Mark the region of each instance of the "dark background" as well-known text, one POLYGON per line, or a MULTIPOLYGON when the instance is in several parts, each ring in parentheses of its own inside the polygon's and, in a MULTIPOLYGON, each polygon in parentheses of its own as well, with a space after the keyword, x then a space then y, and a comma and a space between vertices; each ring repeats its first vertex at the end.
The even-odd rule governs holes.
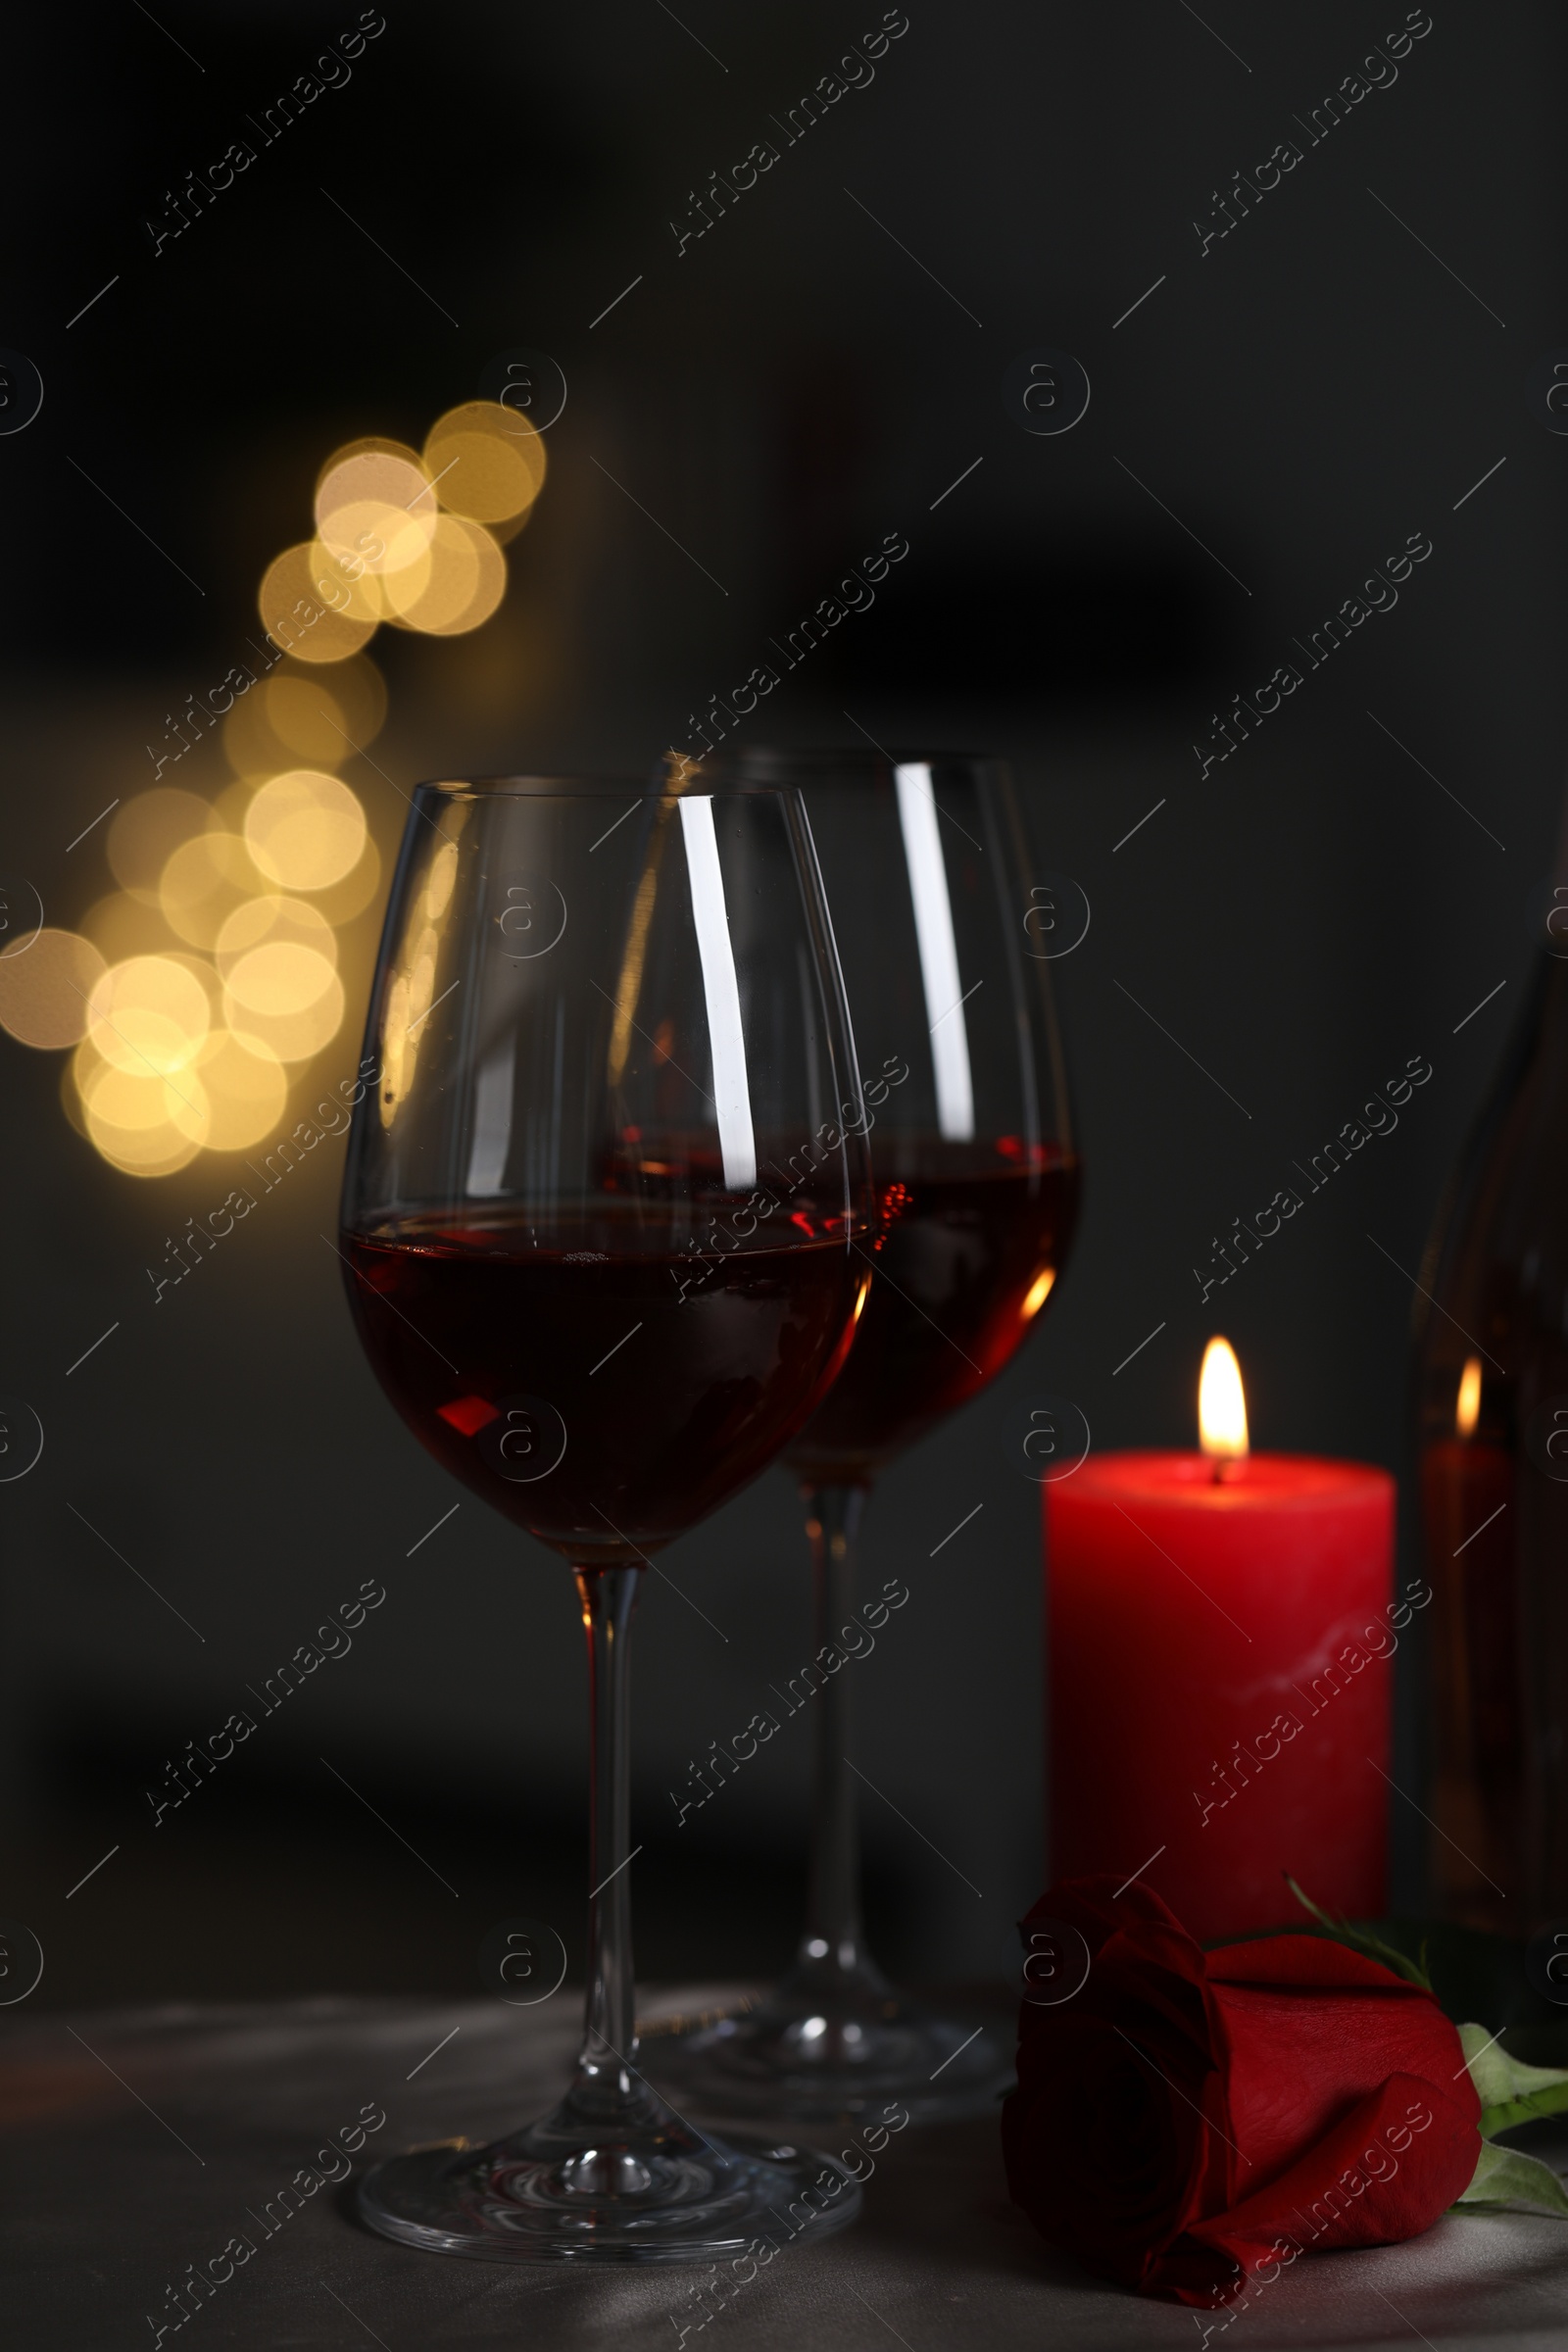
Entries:
MULTIPOLYGON (((262 568, 307 528, 316 468, 338 442, 374 430, 414 441, 513 345, 551 352, 570 389, 502 612, 468 640, 376 639, 392 714, 357 785, 388 861, 419 775, 548 764, 636 772, 890 530, 911 546, 878 597, 771 698, 758 737, 973 742, 1013 760, 1049 864, 1082 883, 1094 922, 1060 978, 1089 1174, 1075 1256, 1027 1357, 885 1481, 867 1524, 867 1583, 903 1575, 912 1598, 857 1674, 871 1919, 882 1957, 909 1975, 984 1974, 1042 1879, 1038 1494, 1004 1457, 1002 1423, 1031 1390, 1078 1399, 1100 1445, 1191 1443, 1200 1346, 1219 1327, 1242 1354, 1256 1445, 1403 1464, 1410 1286, 1437 1198, 1517 1001, 1560 798, 1568 447, 1529 412, 1525 373, 1568 338, 1562 279, 1562 20, 1539 5, 1448 12, 1319 145, 1298 125, 1404 11, 1136 0, 1113 10, 911 0, 907 32, 710 233, 678 255, 668 223, 881 18, 878 8, 699 0, 570 10, 396 1, 353 71, 156 259, 144 228, 358 11, 163 4, 36 16, 8 74, 9 251, 0 339, 43 370, 42 414, 0 447, 6 774, 0 868, 31 879, 60 924, 111 887, 99 836, 64 849, 108 799, 144 788, 165 713, 242 656, 262 568), (1403 1115, 1206 1308, 1192 1269, 1414 1054, 1435 1072, 1403 1115), (1401 592, 1206 780, 1192 747, 1414 532, 1434 546, 1401 592), (1076 354, 1094 393, 1070 434, 1027 434, 1003 406, 1007 364, 1043 346, 1076 354), (1218 192, 1291 137, 1303 160, 1232 234, 1199 249, 1218 192)), ((47 1432, 38 1468, 0 1492, 0 1908, 44 1941, 43 2000, 398 1987, 471 1992, 478 1937, 505 1913, 550 1919, 580 1953, 585 1684, 566 1571, 454 1490, 405 1437, 356 1349, 329 1250, 340 1145, 320 1151, 180 1289, 151 1303, 166 1238, 228 1189, 221 1161, 140 1184, 100 1162, 60 1109, 59 1060, 4 1038, 2 1390, 32 1403, 47 1432), (143 1792, 370 1575, 388 1597, 335 1662, 157 1831, 143 1792)), ((645 1977, 768 1973, 790 1949, 801 1898, 808 1749, 797 1723, 679 1833, 668 1789, 808 1654, 808 1579, 796 1499, 778 1471, 672 1550, 643 1599, 636 1710, 639 1956, 645 1977)), ((344 940, 351 1020, 314 1073, 323 1087, 351 1071, 380 902, 344 940)), ((227 770, 204 750, 177 780, 216 791, 227 770)))

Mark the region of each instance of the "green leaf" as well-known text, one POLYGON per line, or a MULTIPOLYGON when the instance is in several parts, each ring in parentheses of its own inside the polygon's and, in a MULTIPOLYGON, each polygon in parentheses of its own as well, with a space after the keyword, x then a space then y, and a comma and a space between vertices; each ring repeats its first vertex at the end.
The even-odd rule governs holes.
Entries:
POLYGON ((1420 1961, 1413 1960, 1377 1936, 1326 1912, 1311 1900, 1289 1873, 1284 1873, 1287 1884, 1298 1902, 1314 1918, 1330 1936, 1363 1952, 1429 1994, 1433 1992, 1433 1984, 1425 1966, 1425 1949, 1420 1961))
POLYGON ((1482 2134, 1489 2139, 1514 2127, 1568 2112, 1568 2084, 1557 2088, 1521 2096, 1502 2103, 1484 2107, 1480 2121, 1482 2134))
POLYGON ((1568 2071, 1531 2066, 1513 2057, 1480 2024, 1466 2023, 1457 2027, 1468 2069, 1482 2105, 1481 2132, 1487 2140, 1521 2124, 1568 2111, 1568 2071))
POLYGON ((1568 2070, 1539 2067, 1521 2062, 1504 2048, 1498 2035, 1477 2023, 1462 2023, 1457 2028, 1470 2075, 1484 2105, 1497 2104, 1568 2084, 1568 2070))
POLYGON ((1500 2148, 1483 2141, 1474 2176, 1457 2202, 1457 2207, 1472 2205, 1522 2207, 1568 2219, 1568 2193, 1556 2173, 1543 2161, 1512 2148, 1500 2148))

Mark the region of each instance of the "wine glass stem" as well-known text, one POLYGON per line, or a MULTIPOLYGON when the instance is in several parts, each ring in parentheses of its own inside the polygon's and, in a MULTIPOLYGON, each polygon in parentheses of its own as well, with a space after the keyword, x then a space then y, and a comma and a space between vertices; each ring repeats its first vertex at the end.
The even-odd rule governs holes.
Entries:
POLYGON ((588 1643, 590 1687, 591 1820, 588 1967, 583 2037, 573 2091, 606 2115, 640 2108, 647 2096, 636 2068, 635 1994, 629 1877, 629 1637, 641 1571, 634 1567, 575 1569, 588 1643))
POLYGON ((864 1951, 859 1899, 859 1860, 856 1788, 851 1766, 851 1666, 840 1639, 855 1598, 856 1544, 866 1492, 861 1487, 807 1486, 804 1495, 813 1566, 816 1666, 822 1671, 825 1652, 844 1660, 822 1683, 815 1696, 813 1794, 808 1918, 798 1962, 813 1975, 859 1982, 877 1973, 864 1951))

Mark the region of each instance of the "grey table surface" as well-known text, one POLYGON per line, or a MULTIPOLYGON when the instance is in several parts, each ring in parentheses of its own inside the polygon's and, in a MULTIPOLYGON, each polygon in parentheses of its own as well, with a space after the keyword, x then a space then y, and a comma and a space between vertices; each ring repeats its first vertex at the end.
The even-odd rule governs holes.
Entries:
MULTIPOLYGON (((950 2347, 1200 2347, 1211 2318, 1114 2291, 1044 2247, 1007 2200, 994 2120, 907 2129, 878 2158, 858 2224, 831 2239, 791 2245, 718 2309, 699 2300, 704 2274, 684 2267, 505 2266, 425 2255, 370 2236, 348 2214, 346 2186, 324 2189, 268 2237, 256 2220, 326 2139, 370 2107, 388 2117, 361 2159, 460 2133, 481 2139, 528 2119, 560 2094, 576 2037, 575 2004, 564 1994, 537 2011, 503 2011, 498 2004, 341 2000, 92 2013, 20 2012, 0 2025, 0 2336, 7 2346, 100 2352, 154 2344, 169 2286, 242 2232, 257 2250, 164 2344, 422 2352, 428 2347, 624 2345, 738 2352, 808 2345, 825 2352, 949 2352, 950 2347)), ((1568 2343, 1568 2223, 1510 2215, 1446 2220, 1406 2246, 1302 2259, 1206 2339, 1233 2352, 1396 2344, 1562 2350, 1568 2343)), ((712 2005, 716 1987, 683 1988, 645 2005, 655 2014, 712 2005)), ((837 2147, 842 2133, 815 2132, 816 2144, 837 2147)))

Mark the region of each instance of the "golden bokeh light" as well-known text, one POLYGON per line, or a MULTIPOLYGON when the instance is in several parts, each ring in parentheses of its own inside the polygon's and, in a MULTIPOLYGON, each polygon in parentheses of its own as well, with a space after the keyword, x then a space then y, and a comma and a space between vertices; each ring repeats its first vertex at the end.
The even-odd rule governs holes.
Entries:
POLYGON ((177 1173, 197 1157, 200 1147, 181 1138, 172 1124, 153 1133, 128 1137, 113 1132, 107 1135, 97 1128, 89 1115, 87 1121, 88 1134, 101 1156, 120 1173, 138 1178, 158 1178, 177 1173))
POLYGON ((244 838, 232 830, 206 833, 182 845, 167 862, 160 880, 159 903, 165 922, 175 935, 192 947, 213 950, 229 916, 256 895, 267 891, 269 880, 254 863, 244 838))
MULTIPOLYGON (((325 969, 326 987, 299 1009, 267 1011, 225 996, 225 1014, 229 1027, 254 1048, 266 1048, 283 1063, 307 1062, 332 1041, 341 1026, 347 1005, 341 981, 321 957, 317 960, 325 969)), ((256 970, 247 975, 258 991, 266 970, 256 970)))
POLYGON ((188 1103, 178 1099, 170 1106, 172 1123, 183 1134, 211 1152, 244 1151, 263 1140, 282 1116, 287 1101, 287 1076, 275 1054, 259 1037, 215 1028, 196 1057, 192 1070, 202 1089, 201 1102, 188 1103))
POLYGON ((331 928, 317 908, 293 898, 275 897, 254 901, 234 912, 219 940, 216 959, 224 979, 224 1015, 228 1028, 256 1041, 285 1063, 307 1059, 337 1034, 345 1009, 344 990, 335 970, 336 941, 331 928))
POLYGON ((358 437, 338 447, 318 468, 313 511, 318 515, 321 510, 322 492, 334 474, 351 461, 367 456, 397 458, 417 472, 422 469, 422 462, 417 451, 410 444, 390 436, 370 434, 358 437))
POLYGON ((61 1092, 73 1123, 105 1158, 124 1172, 140 1175, 168 1174, 187 1163, 199 1150, 211 1120, 206 1089, 190 1067, 169 1078, 145 1070, 129 1071, 104 1059, 90 1036, 79 1045, 68 1065, 61 1092))
POLYGON ((70 1055, 62 1064, 59 1093, 62 1107, 69 1122, 75 1132, 86 1141, 91 1142, 78 1083, 74 1057, 70 1055))
POLYGON ((332 515, 352 504, 368 501, 397 506, 405 510, 429 488, 429 477, 419 454, 409 445, 390 438, 368 436, 340 447, 319 468, 313 512, 318 533, 324 531, 332 515))
MULTIPOLYGON (((211 796, 156 784, 125 799, 100 836, 118 886, 95 901, 76 932, 42 928, 26 956, 0 958, 0 1026, 28 1046, 74 1050, 60 1084, 68 1118, 112 1167, 144 1178, 176 1172, 199 1153, 257 1150, 286 1117, 291 1076, 336 1038, 347 1010, 336 934, 373 905, 381 885, 381 858, 358 794, 335 772, 377 737, 386 713, 386 685, 363 650, 382 623, 437 637, 474 631, 496 612, 508 584, 503 543, 524 525, 546 478, 545 444, 524 418, 493 402, 466 401, 439 417, 420 451, 378 435, 336 448, 317 477, 313 536, 285 549, 268 566, 259 591, 260 615, 279 658, 241 684, 222 719, 222 743, 236 780, 211 796)), ((436 999, 441 925, 453 897, 457 854, 449 842, 436 855, 406 932, 383 1014, 383 1120, 408 1092, 425 1020, 436 999)))
POLYGON ((507 563, 496 540, 482 524, 448 516, 448 521, 466 532, 474 568, 473 591, 462 611, 438 625, 432 620, 416 616, 416 625, 433 634, 450 636, 471 632, 489 619, 500 607, 508 586, 507 563))
POLYGON ((208 1115, 204 1090, 188 1070, 173 1084, 153 1076, 138 1076, 94 1058, 81 1067, 82 1048, 75 1070, 85 1133, 102 1156, 121 1171, 143 1178, 170 1174, 190 1163, 202 1147, 202 1135, 208 1115), (185 1125, 176 1125, 172 1112, 177 1108, 185 1125))
POLYGON ((374 740, 385 718, 386 690, 379 672, 369 658, 359 654, 322 670, 285 662, 237 701, 223 722, 224 750, 238 776, 257 776, 302 763, 333 769, 374 740))
POLYGON ((160 785, 122 803, 109 828, 106 846, 111 870, 122 888, 150 903, 156 902, 162 870, 172 852, 188 839, 210 828, 214 821, 209 805, 195 794, 160 785))
POLYGON ((492 615, 505 594, 507 575, 505 558, 483 525, 449 514, 438 518, 424 564, 385 579, 383 586, 392 618, 420 633, 457 636, 478 626, 492 615))
POLYGON ((235 909, 224 924, 215 944, 215 960, 220 974, 226 979, 237 960, 263 947, 283 944, 303 947, 321 956, 329 966, 335 966, 337 951, 332 927, 318 908, 302 900, 273 893, 251 899, 235 909))
POLYGON ((221 983, 209 956, 192 953, 189 949, 172 945, 159 952, 157 960, 171 963, 182 969, 201 991, 208 1004, 209 1024, 217 1017, 221 994, 221 983))
MULTIPOLYGON (((339 577, 352 587, 364 580, 372 582, 397 573, 419 562, 430 541, 439 511, 428 487, 422 492, 426 503, 421 513, 410 514, 391 504, 362 499, 340 509, 329 518, 329 535, 319 535, 316 544, 323 551, 339 577)), ((367 591, 373 609, 373 593, 367 591)))
POLYGON ((0 1024, 17 1042, 41 1050, 58 1050, 74 1045, 87 1033, 89 1002, 106 969, 106 959, 91 941, 75 932, 47 926, 39 930, 28 949, 22 955, 0 957, 0 1024))
POLYGON ((139 1078, 170 1077, 187 1068, 212 1027, 208 990, 183 957, 139 955, 110 967, 98 978, 89 995, 86 1034, 101 1058, 120 1072, 139 1078))
POLYGON ((317 492, 316 516, 318 542, 350 578, 358 579, 362 569, 373 577, 392 575, 418 562, 428 544, 439 509, 426 472, 413 453, 373 446, 342 455, 325 469, 317 492))
POLYGON ((345 699, 335 691, 338 681, 335 668, 328 676, 292 674, 270 677, 258 690, 258 711, 278 743, 296 759, 336 765, 344 756, 345 742, 352 740, 345 724, 345 699))
POLYGON ((128 1135, 116 1131, 104 1132, 88 1113, 86 1123, 89 1136, 102 1157, 122 1174, 139 1178, 155 1178, 175 1174, 195 1159, 201 1147, 184 1139, 171 1123, 157 1130, 128 1135))
POLYGON ((396 608, 387 617, 401 628, 413 628, 429 637, 460 637, 488 620, 506 594, 506 557, 481 522, 468 522, 464 515, 441 515, 430 551, 430 567, 416 599, 399 593, 403 581, 388 581, 388 602, 396 608))
MULTIPOLYGON (((349 923, 368 906, 375 897, 381 880, 381 858, 372 836, 368 832, 359 860, 341 881, 312 893, 311 902, 333 928, 349 923)), ((218 795, 215 807, 222 824, 243 836, 245 818, 260 782, 271 780, 251 775, 235 779, 218 795)), ((241 838, 241 847, 250 876, 244 895, 267 895, 275 888, 254 865, 241 838)))
POLYGON ((425 439, 424 464, 443 506, 452 514, 482 523, 504 522, 526 513, 543 487, 547 465, 544 442, 539 434, 511 409, 483 400, 461 404, 439 418, 425 439))
POLYGON ((326 559, 318 542, 312 541, 289 547, 269 566, 259 593, 259 609, 264 626, 280 650, 311 665, 339 662, 361 652, 377 626, 377 617, 355 589, 326 559))
POLYGON ((172 1079, 145 1070, 130 1071, 105 1059, 90 1037, 79 1044, 70 1065, 84 1112, 96 1117, 99 1126, 134 1132, 172 1123, 172 1110, 180 1108, 188 1130, 205 1129, 206 1109, 202 1085, 188 1068, 172 1079))
POLYGON ((357 865, 368 836, 363 808, 351 788, 332 775, 298 767, 271 778, 258 789, 245 817, 245 838, 255 863, 270 880, 287 890, 317 892, 342 880, 357 865))
MULTIPOLYGON (((388 616, 380 575, 363 558, 329 547, 318 538, 310 543, 309 567, 320 598, 338 614, 358 625, 377 625, 388 616)), ((422 549, 422 539, 420 548, 405 550, 411 563, 418 560, 422 549)))
POLYGON ((319 952, 290 940, 272 940, 233 959, 225 980, 225 1003, 245 1013, 290 1016, 306 1011, 335 984, 336 976, 333 966, 319 952))
POLYGON ((134 955, 160 953, 175 944, 160 906, 116 890, 97 901, 80 919, 76 928, 97 949, 105 964, 120 962, 134 955))
POLYGON ((221 827, 240 836, 243 845, 244 816, 257 784, 268 774, 294 762, 275 759, 261 767, 242 772, 220 790, 214 803, 215 811, 221 827))
MULTIPOLYGON (((402 626, 388 591, 388 575, 366 568, 353 583, 354 610, 373 616, 378 624, 388 622, 402 626)), ((417 596, 429 574, 429 537, 421 537, 419 547, 408 552, 407 561, 399 566, 397 574, 405 598, 417 596)), ((318 553, 326 556, 318 541, 318 553)))
POLYGON ((375 901, 381 881, 381 859, 373 839, 368 835, 359 861, 341 881, 314 895, 313 902, 334 928, 351 922, 375 901))

